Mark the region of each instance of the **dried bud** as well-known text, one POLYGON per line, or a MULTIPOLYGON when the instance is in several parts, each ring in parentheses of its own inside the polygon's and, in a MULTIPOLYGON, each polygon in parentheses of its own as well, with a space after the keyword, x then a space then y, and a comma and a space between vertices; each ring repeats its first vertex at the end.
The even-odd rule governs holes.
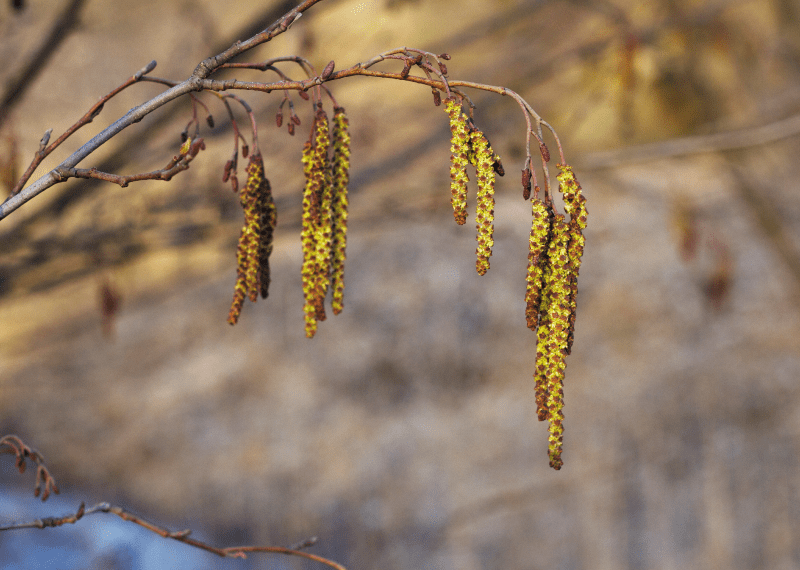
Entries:
POLYGON ((213 116, 209 114, 206 118, 206 120, 208 127, 213 129, 215 125, 214 121, 213 116))
POLYGON ((234 163, 232 159, 227 161, 224 167, 224 171, 222 181, 226 183, 229 179, 234 165, 234 163))
POLYGON ((276 114, 276 124, 279 129, 282 125, 283 121, 283 117, 282 110, 276 114))
POLYGON ((309 94, 305 91, 299 91, 298 93, 301 98, 305 100, 309 100, 310 98, 309 94))
POLYGON ((289 134, 293 136, 295 132, 295 126, 293 122, 289 122, 287 126, 289 134))
POLYGON ((88 120, 91 121, 98 116, 103 109, 105 103, 101 103, 91 114, 88 120))
POLYGON ((401 78, 403 78, 403 79, 407 78, 410 72, 411 66, 411 62, 407 60, 400 74, 401 78))
POLYGON ((299 126, 301 125, 301 121, 298 115, 292 114, 291 117, 291 122, 299 126))
POLYGON ((447 75, 448 73, 448 71, 446 65, 440 61, 438 63, 440 70, 443 75, 447 75))
POLYGON ((443 53, 438 56, 441 59, 450 61, 451 57, 450 55, 446 53, 443 53))
POLYGON ((249 153, 249 148, 247 144, 243 144, 242 147, 242 154, 243 158, 247 158, 249 153))
POLYGON ((539 143, 541 155, 545 161, 545 162, 549 162, 550 160, 550 154, 548 149, 544 143, 543 141, 539 141, 539 143))
POLYGON ((527 168, 522 171, 523 200, 529 200, 531 195, 531 172, 529 168, 527 168))
POLYGON ((334 61, 330 61, 324 69, 321 76, 323 80, 327 80, 331 75, 333 72, 335 66, 335 62, 334 61))
POLYGON ((441 98, 440 93, 436 88, 432 89, 434 104, 436 106, 440 106, 441 102, 441 98))

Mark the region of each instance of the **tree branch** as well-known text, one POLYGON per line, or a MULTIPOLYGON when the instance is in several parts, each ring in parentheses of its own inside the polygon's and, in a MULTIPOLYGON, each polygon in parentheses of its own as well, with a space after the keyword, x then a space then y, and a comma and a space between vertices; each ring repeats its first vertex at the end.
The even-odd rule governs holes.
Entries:
POLYGON ((136 524, 164 538, 175 540, 196 548, 215 554, 221 557, 238 558, 246 558, 248 553, 268 553, 281 554, 302 557, 328 566, 337 570, 346 570, 344 566, 318 555, 306 552, 301 549, 316 543, 316 538, 307 539, 290 548, 275 546, 241 546, 220 548, 201 541, 190 538, 192 530, 171 531, 148 521, 122 508, 103 501, 87 509, 83 502, 75 513, 58 517, 47 517, 28 522, 0 525, 0 531, 53 528, 68 524, 74 524, 86 516, 101 513, 108 513, 113 514, 125 521, 136 524))

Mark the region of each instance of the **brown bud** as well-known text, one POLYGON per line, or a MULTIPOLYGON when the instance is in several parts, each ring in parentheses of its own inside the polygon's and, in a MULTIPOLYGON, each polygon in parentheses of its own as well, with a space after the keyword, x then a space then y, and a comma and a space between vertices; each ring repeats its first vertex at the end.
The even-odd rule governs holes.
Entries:
POLYGON ((443 75, 447 75, 448 71, 446 65, 440 61, 438 63, 440 70, 443 75))
POLYGON ((247 158, 249 153, 249 148, 247 144, 243 144, 242 149, 242 154, 243 158, 247 158))
POLYGON ((91 121, 98 116, 103 109, 105 103, 101 103, 91 114, 88 120, 91 121))
POLYGON ((289 134, 293 136, 295 132, 295 126, 293 122, 289 122, 287 126, 289 134))
POLYGON ((548 149, 544 143, 543 141, 539 141, 540 149, 541 154, 546 163, 550 161, 550 154, 548 149))
POLYGON ((299 117, 296 115, 292 114, 291 118, 291 122, 298 126, 301 125, 301 121, 299 117))
POLYGON ((405 79, 406 78, 407 78, 410 72, 411 66, 411 65, 410 61, 406 61, 406 62, 400 74, 401 78, 405 79))
POLYGON ((185 130, 180 133, 180 135, 181 143, 185 143, 188 138, 189 138, 188 131, 186 128, 185 130))
POLYGON ((222 180, 223 182, 227 182, 230 178, 233 167, 233 160, 228 160, 225 165, 224 168, 223 178, 222 180))
POLYGON ((529 200, 531 195, 531 172, 529 168, 527 168, 522 171, 523 200, 529 200))
POLYGON ((276 124, 279 129, 282 125, 283 121, 283 114, 281 109, 276 115, 276 124))
POLYGON ((213 129, 215 125, 214 120, 212 115, 208 115, 206 118, 206 120, 208 127, 213 129))
POLYGON ((441 59, 446 60, 450 60, 451 58, 451 56, 450 55, 446 53, 443 53, 438 56, 441 59))
POLYGON ((301 98, 305 100, 309 100, 310 98, 309 94, 305 91, 299 91, 298 93, 301 98))
POLYGON ((435 89, 432 89, 434 104, 436 106, 440 106, 441 102, 441 98, 439 90, 434 88, 435 89))
POLYGON ((321 76, 323 80, 327 80, 331 75, 333 72, 335 65, 334 61, 330 61, 327 65, 323 71, 321 76))

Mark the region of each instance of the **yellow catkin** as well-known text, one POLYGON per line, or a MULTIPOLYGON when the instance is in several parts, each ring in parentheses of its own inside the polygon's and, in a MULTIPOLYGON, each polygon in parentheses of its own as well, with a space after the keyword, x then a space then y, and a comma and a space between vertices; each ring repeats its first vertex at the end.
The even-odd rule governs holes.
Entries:
POLYGON ((470 150, 469 141, 469 136, 466 119, 461 110, 461 105, 455 97, 447 97, 445 101, 445 110, 450 118, 451 140, 451 166, 450 170, 451 186, 451 203, 453 208, 455 221, 460 225, 465 224, 467 216, 467 190, 468 178, 466 170, 470 150))
POLYGON ((528 328, 536 332, 538 325, 544 272, 548 262, 547 253, 547 248, 550 240, 553 215, 552 209, 540 200, 532 200, 532 225, 529 242, 528 268, 526 278, 526 320, 528 328))
POLYGON ((347 187, 349 180, 350 152, 350 138, 348 130, 348 121, 343 108, 335 108, 333 122, 333 144, 332 177, 333 181, 332 222, 333 227, 331 269, 332 309, 334 314, 340 313, 343 308, 344 278, 344 269, 346 254, 346 244, 348 209, 347 187))
POLYGON ((549 424, 549 448, 550 466, 557 470, 562 466, 561 454, 563 443, 563 383, 566 364, 565 360, 568 341, 569 317, 571 310, 569 304, 572 271, 568 253, 569 237, 569 228, 562 215, 555 215, 553 226, 553 236, 548 248, 548 255, 550 263, 550 274, 548 288, 547 316, 549 332, 545 347, 547 378, 547 417, 549 424))
POLYGON ((474 155, 473 163, 477 172, 478 194, 477 201, 476 224, 478 245, 476 251, 477 258, 476 263, 476 271, 483 276, 489 269, 489 258, 492 254, 494 209, 495 204, 494 195, 495 171, 493 166, 494 162, 493 154, 486 138, 482 132, 475 130, 470 133, 470 140, 474 155))
POLYGON ((326 296, 330 277, 331 245, 332 241, 332 182, 328 156, 330 144, 330 134, 328 118, 324 110, 318 109, 316 116, 315 126, 314 161, 317 169, 316 173, 320 180, 317 189, 318 214, 314 228, 315 254, 314 268, 315 278, 313 301, 317 320, 321 321, 326 319, 324 307, 324 300, 326 296))
POLYGON ((301 234, 301 240, 303 256, 303 262, 301 272, 302 286, 305 300, 303 309, 304 313, 306 337, 313 337, 317 329, 316 313, 313 302, 315 249, 313 214, 313 209, 316 198, 315 182, 318 182, 318 178, 313 171, 315 167, 313 162, 314 150, 312 142, 308 141, 304 146, 302 159, 306 181, 302 201, 301 234))
POLYGON ((263 181, 263 164, 260 159, 260 155, 253 154, 250 159, 247 169, 247 183, 240 191, 240 200, 244 213, 245 222, 242 228, 237 249, 237 279, 232 304, 229 313, 228 322, 233 325, 237 323, 245 296, 255 301, 258 293, 259 255, 259 246, 261 230, 261 219, 258 200, 260 187, 263 181))
POLYGON ((565 164, 558 164, 560 172, 558 179, 560 183, 559 187, 564 199, 565 209, 570 215, 569 228, 569 239, 568 252, 571 268, 571 276, 569 302, 570 308, 568 338, 566 352, 570 355, 574 336, 574 330, 576 315, 578 286, 577 281, 585 244, 585 239, 581 231, 587 227, 588 217, 585 197, 583 196, 581 187, 576 178, 571 167, 565 164))

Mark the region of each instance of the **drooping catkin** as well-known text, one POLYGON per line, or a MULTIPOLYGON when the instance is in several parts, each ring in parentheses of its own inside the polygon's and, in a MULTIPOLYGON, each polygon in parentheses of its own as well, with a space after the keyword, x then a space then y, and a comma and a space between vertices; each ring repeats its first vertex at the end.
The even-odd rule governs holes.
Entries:
POLYGON ((445 110, 449 116, 451 133, 451 165, 450 169, 451 187, 451 203, 453 208, 455 221, 461 226, 466 222, 467 214, 467 190, 468 176, 466 170, 468 162, 468 155, 470 151, 469 136, 466 118, 462 113, 461 105, 456 98, 451 96, 445 99, 445 110))
POLYGON ((484 275, 490 267, 489 258, 492 254, 493 238, 494 206, 495 208, 494 191, 495 178, 494 157, 484 133, 474 129, 470 134, 470 141, 473 154, 473 164, 477 170, 478 195, 477 200, 476 223, 478 245, 476 251, 477 258, 476 263, 476 270, 480 275, 484 275))
POLYGON ((346 249, 348 206, 347 188, 349 180, 350 152, 350 138, 348 130, 348 121, 343 108, 339 107, 334 110, 332 174, 333 189, 332 208, 332 248, 331 269, 332 309, 334 314, 340 313, 343 308, 344 278, 344 269, 346 254, 346 249))
MULTIPOLYGON (((259 262, 258 281, 261 298, 267 298, 271 278, 269 262, 269 258, 273 250, 273 237, 275 228, 277 224, 277 209, 272 196, 271 187, 267 178, 264 175, 258 191, 258 207, 260 214, 260 219, 259 262)), ((256 154, 257 161, 263 166, 261 155, 256 154)))
POLYGON ((237 249, 237 280, 235 286, 234 295, 228 317, 228 322, 232 325, 237 323, 244 299, 248 298, 256 302, 259 292, 265 292, 260 281, 264 276, 263 266, 267 266, 266 277, 268 283, 268 258, 272 248, 272 232, 276 219, 275 208, 269 189, 269 184, 264 175, 263 161, 260 153, 256 152, 250 157, 246 171, 247 175, 247 183, 240 190, 240 201, 244 214, 244 221, 237 249))
POLYGON ((539 322, 540 306, 542 295, 543 278, 548 263, 547 250, 551 235, 553 216, 552 208, 536 198, 532 203, 532 225, 529 242, 528 266, 526 280, 526 319, 527 325, 532 331, 536 331, 539 322))
POLYGON ((567 354, 571 354, 576 316, 578 286, 577 281, 585 244, 585 239, 581 231, 586 228, 588 220, 588 213, 586 207, 586 200, 582 193, 581 187, 577 180, 571 167, 565 164, 559 164, 560 174, 558 175, 559 187, 564 199, 565 209, 570 216, 569 227, 569 238, 568 253, 571 266, 571 275, 569 301, 570 309, 568 335, 567 354))

